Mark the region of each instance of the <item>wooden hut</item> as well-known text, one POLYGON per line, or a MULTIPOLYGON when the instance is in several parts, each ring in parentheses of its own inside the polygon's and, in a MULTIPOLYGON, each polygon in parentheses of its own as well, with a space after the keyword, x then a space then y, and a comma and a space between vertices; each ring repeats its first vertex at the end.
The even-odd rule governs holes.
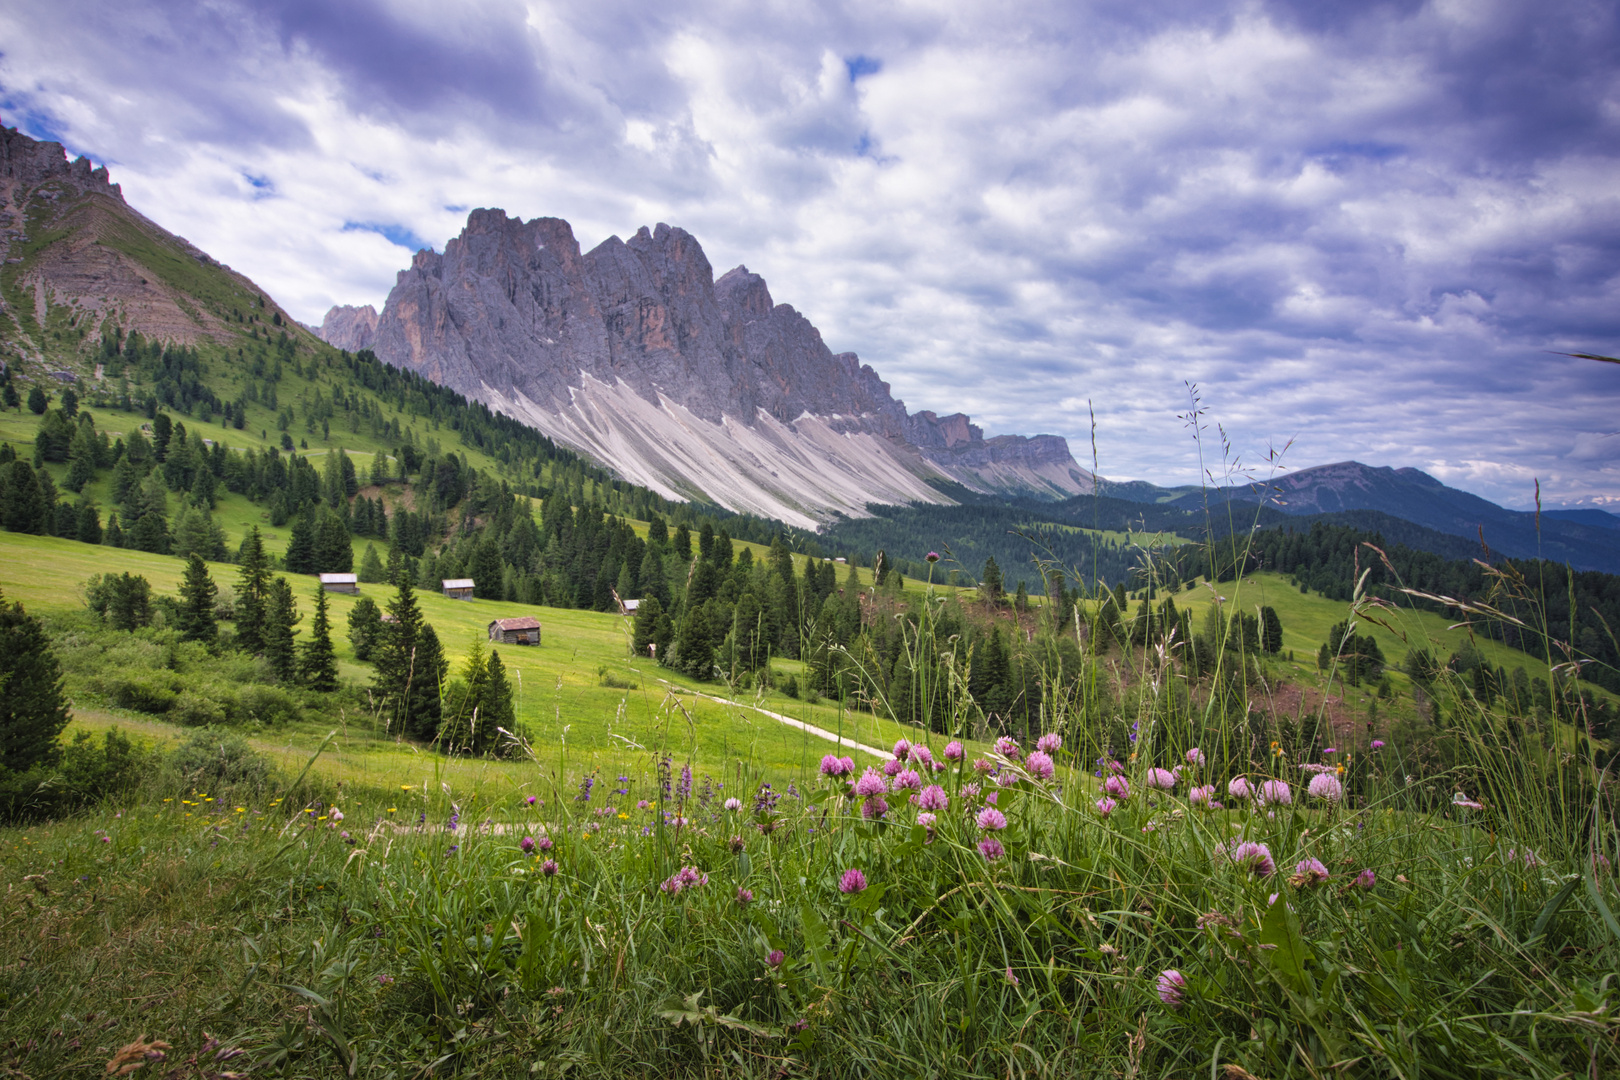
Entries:
POLYGON ((322 573, 318 575, 323 590, 327 592, 339 592, 351 594, 359 594, 357 574, 351 573, 322 573))
POLYGON ((444 596, 455 599, 469 600, 474 598, 474 579, 442 579, 442 591, 444 596))
POLYGON ((502 644, 529 645, 539 645, 541 641, 541 623, 533 615, 494 620, 488 624, 488 633, 490 641, 502 644))

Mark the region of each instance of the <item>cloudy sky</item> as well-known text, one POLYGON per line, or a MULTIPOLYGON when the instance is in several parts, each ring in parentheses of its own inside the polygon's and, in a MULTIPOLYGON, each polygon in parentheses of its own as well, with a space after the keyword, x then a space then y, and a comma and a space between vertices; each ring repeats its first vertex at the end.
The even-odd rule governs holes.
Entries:
POLYGON ((585 247, 663 220, 695 233, 719 272, 744 262, 817 324, 833 349, 858 351, 914 410, 968 411, 991 433, 1059 432, 1089 464, 1093 408, 1099 469, 1106 476, 1198 483, 1200 453, 1182 419, 1194 383, 1205 411, 1204 465, 1220 473, 1223 454, 1257 466, 1276 448, 1293 469, 1349 458, 1423 470, 1508 505, 1527 506, 1537 477, 1550 503, 1620 505, 1620 366, 1554 356, 1557 350, 1620 354, 1620 9, 1610 0, 1210 3, 1116 0, 1095 3, 493 2, 406 0, 13 0, 0 9, 0 109, 6 122, 109 164, 133 206, 254 278, 298 317, 316 324, 331 303, 381 303, 415 246, 443 247, 475 206, 568 218, 585 247))

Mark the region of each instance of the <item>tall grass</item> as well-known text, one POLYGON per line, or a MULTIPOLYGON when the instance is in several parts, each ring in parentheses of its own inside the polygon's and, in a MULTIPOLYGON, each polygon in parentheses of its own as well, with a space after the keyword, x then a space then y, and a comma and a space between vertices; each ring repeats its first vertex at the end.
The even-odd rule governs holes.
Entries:
MULTIPOLYGON (((1203 669, 1182 624, 1106 646, 1105 602, 1091 602, 1049 633, 1039 730, 956 759, 952 737, 997 728, 966 692, 972 660, 925 615, 906 631, 910 683, 942 730, 918 730, 877 782, 830 774, 782 790, 745 764, 688 779, 681 766, 695 736, 678 723, 584 785, 564 745, 533 748, 532 783, 459 787, 446 776, 401 790, 301 788, 286 779, 232 789, 174 772, 86 817, 0 834, 0 1025, 8 1034, 7 1067, 36 1078, 100 1069, 123 1048, 158 1071, 220 1072, 249 1063, 254 1075, 837 1076, 1598 1077, 1620 1068, 1613 974, 1620 951, 1612 784, 1579 732, 1551 732, 1442 670, 1427 687, 1423 721, 1346 723, 1326 706, 1282 708, 1275 664, 1218 638, 1203 669)), ((1345 617, 1405 630, 1398 607, 1358 590, 1345 617)), ((1510 610, 1499 597, 1458 604, 1477 620, 1510 610)), ((1533 593, 1504 578, 1518 608, 1533 612, 1533 593)))

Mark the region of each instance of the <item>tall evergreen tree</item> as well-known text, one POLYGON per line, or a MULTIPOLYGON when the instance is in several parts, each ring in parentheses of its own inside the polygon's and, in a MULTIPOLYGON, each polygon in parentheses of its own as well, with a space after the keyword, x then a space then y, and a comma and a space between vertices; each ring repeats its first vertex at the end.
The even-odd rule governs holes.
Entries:
POLYGON ((378 606, 370 597, 362 597, 351 609, 348 617, 350 642, 356 660, 364 662, 370 661, 381 643, 384 626, 378 606))
POLYGON ((314 526, 308 511, 300 514, 294 519, 287 547, 283 557, 284 566, 287 572, 302 574, 315 572, 315 549, 314 526))
POLYGON ((236 637, 239 647, 252 655, 264 651, 264 622, 270 584, 270 565, 258 526, 253 526, 245 539, 241 549, 239 579, 236 588, 236 637))
POLYGON ((28 462, 18 458, 5 467, 3 490, 0 490, 0 524, 10 531, 24 533, 44 533, 50 531, 45 522, 46 509, 43 494, 34 469, 28 462))
POLYGON ((338 688, 337 670, 335 652, 332 641, 328 599, 324 588, 317 590, 315 612, 311 627, 311 636, 304 646, 300 673, 303 680, 311 689, 322 692, 332 692, 338 688))
POLYGON ((1262 626, 1261 631, 1263 652, 1274 655, 1280 653, 1282 647, 1283 629, 1280 618, 1274 608, 1268 605, 1263 607, 1261 613, 1262 626))
POLYGON ((182 639, 212 644, 217 636, 217 621, 215 606, 218 591, 201 556, 193 551, 188 557, 180 588, 180 603, 178 623, 182 639))
POLYGON ((277 678, 285 682, 292 682, 297 674, 296 625, 300 620, 292 587, 285 577, 277 576, 270 586, 265 610, 263 654, 277 678))
POLYGON ((22 772, 36 765, 54 766, 61 754, 58 738, 70 720, 60 667, 41 623, 18 604, 8 603, 0 596, 0 727, 0 770, 22 772))
POLYGON ((438 687, 444 675, 442 653, 436 636, 424 621, 408 575, 401 573, 396 579, 396 597, 387 605, 393 622, 384 623, 378 646, 374 651, 375 665, 374 690, 383 701, 391 728, 414 737, 430 740, 436 736, 442 717, 438 687))
POLYGON ((498 543, 487 533, 478 544, 470 568, 474 583, 474 595, 478 599, 504 600, 503 567, 498 543))
POLYGON ((488 740, 482 744, 485 749, 498 749, 502 744, 501 730, 515 732, 517 728, 513 698, 513 689, 506 675, 505 667, 496 650, 491 650, 487 668, 486 680, 481 702, 481 714, 480 735, 488 740))
POLYGON ((353 569, 353 557, 350 531, 340 516, 323 508, 320 513, 314 534, 311 559, 311 573, 347 573, 353 569))
POLYGON ((988 601, 993 604, 999 604, 1004 594, 1003 575, 993 556, 986 559, 981 582, 981 590, 988 601))

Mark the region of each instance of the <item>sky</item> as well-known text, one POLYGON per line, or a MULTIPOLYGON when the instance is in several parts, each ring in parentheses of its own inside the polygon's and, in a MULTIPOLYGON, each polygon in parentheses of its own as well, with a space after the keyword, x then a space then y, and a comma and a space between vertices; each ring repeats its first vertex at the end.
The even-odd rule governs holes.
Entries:
POLYGON ((381 304, 417 246, 443 248, 475 206, 568 219, 584 247, 664 221, 697 236, 718 273, 744 263, 817 325, 834 351, 857 351, 913 410, 967 411, 990 434, 1064 434, 1077 459, 1108 477, 1174 485, 1349 460, 1412 467, 1511 507, 1528 507, 1538 480, 1545 504, 1620 507, 1620 367, 1556 354, 1620 354, 1620 4, 1577 0, 1400 2, 860 2, 457 3, 423 0, 14 0, 0 8, 0 117, 109 166, 132 206, 251 277, 301 320, 317 325, 331 304, 381 304))

